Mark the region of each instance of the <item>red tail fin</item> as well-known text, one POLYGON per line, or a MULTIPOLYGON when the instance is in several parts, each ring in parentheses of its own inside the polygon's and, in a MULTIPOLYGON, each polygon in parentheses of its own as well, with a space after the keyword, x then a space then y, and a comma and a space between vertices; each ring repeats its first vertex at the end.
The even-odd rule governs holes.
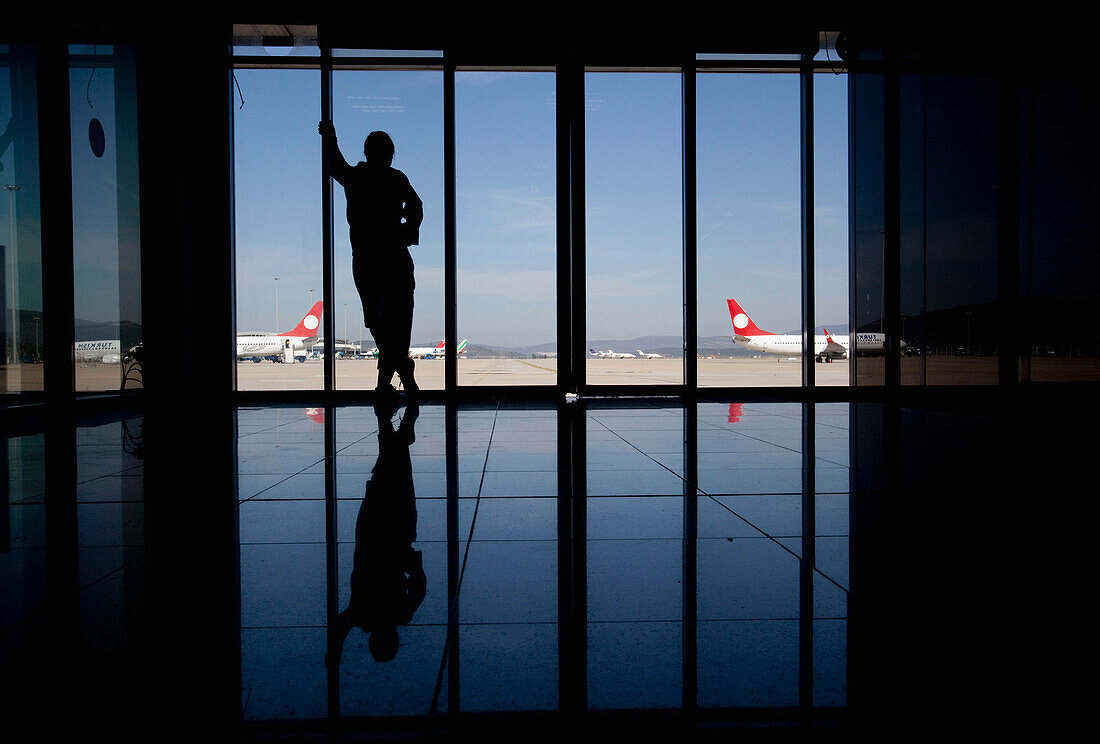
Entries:
POLYGON ((774 333, 758 328, 748 315, 734 299, 728 299, 727 301, 735 333, 744 336, 775 335, 774 333))
POLYGON ((317 301, 310 310, 293 330, 277 335, 282 336, 305 338, 318 335, 323 306, 323 301, 317 301))

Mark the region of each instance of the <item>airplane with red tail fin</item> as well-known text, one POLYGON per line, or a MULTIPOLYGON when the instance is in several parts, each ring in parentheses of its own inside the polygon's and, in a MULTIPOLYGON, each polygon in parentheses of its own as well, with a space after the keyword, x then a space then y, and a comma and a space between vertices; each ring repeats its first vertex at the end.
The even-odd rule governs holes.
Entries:
MULTIPOLYGON (((734 343, 749 350, 772 354, 795 356, 801 355, 803 343, 801 334, 778 334, 760 329, 735 299, 727 299, 730 314, 735 334, 730 338, 734 343)), ((824 334, 814 336, 813 352, 817 362, 825 362, 848 357, 850 346, 850 335, 833 335, 823 328, 824 334)), ((856 333, 856 349, 861 352, 883 352, 885 341, 884 333, 856 333)))
POLYGON ((236 354, 238 359, 274 356, 280 357, 284 361, 291 361, 297 356, 304 357, 310 346, 317 340, 323 308, 323 301, 317 301, 309 311, 292 330, 282 333, 238 333, 236 340, 236 354), (300 351, 304 353, 295 354, 300 351))

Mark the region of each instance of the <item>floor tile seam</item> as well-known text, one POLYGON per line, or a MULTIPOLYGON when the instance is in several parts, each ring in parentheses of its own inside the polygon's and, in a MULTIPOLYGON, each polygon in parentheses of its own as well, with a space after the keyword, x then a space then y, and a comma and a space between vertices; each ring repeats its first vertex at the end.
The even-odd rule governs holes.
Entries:
MULTIPOLYGON (((709 497, 716 503, 749 526, 759 532, 770 540, 776 545, 800 561, 802 560, 801 556, 796 554, 780 542, 773 536, 725 504, 709 494, 704 494, 709 497)), ((703 489, 699 489, 701 493, 703 489)))
MULTIPOLYGON (((587 499, 655 499, 710 498, 731 497, 735 498, 758 497, 775 497, 802 496, 802 492, 786 491, 753 491, 708 493, 699 489, 697 494, 624 492, 594 493, 585 494, 587 499)), ((254 496, 246 498, 238 498, 238 504, 254 501, 260 503, 275 503, 322 502, 326 500, 324 496, 303 497, 299 496, 256 498, 261 491, 254 496)), ((519 500, 544 500, 562 498, 558 493, 530 494, 490 495, 482 494, 480 498, 494 501, 514 499, 519 500)), ((105 501, 82 499, 77 503, 144 503, 144 498, 133 500, 105 501)), ((818 490, 813 493, 819 496, 833 496, 850 494, 850 490, 818 490)), ((444 496, 426 496, 416 495, 417 501, 445 501, 450 497, 444 496)), ((335 500, 339 502, 355 502, 363 500, 361 496, 338 496, 335 500)), ((11 506, 20 505, 45 505, 44 501, 11 502, 11 506)), ((461 501, 475 500, 480 497, 476 495, 464 495, 457 498, 461 501)), ((289 478, 279 482, 286 482, 289 478)))
MULTIPOLYGON (((803 496, 802 491, 726 491, 710 493, 697 488, 698 494, 669 493, 615 492, 585 494, 588 499, 628 498, 635 499, 704 498, 733 497, 737 498, 754 497, 803 496)), ((556 491, 546 493, 519 493, 512 495, 488 495, 482 494, 481 498, 493 500, 510 499, 556 499, 562 497, 556 491)), ((266 502, 300 502, 325 501, 325 496, 287 496, 259 499, 250 498, 246 499, 238 498, 239 504, 251 500, 266 502)), ((428 502, 449 500, 447 495, 417 495, 415 500, 428 502)), ((849 489, 835 491, 827 490, 815 490, 814 495, 832 496, 850 494, 849 489)), ((337 496, 335 501, 360 501, 362 496, 337 496)), ((459 495, 458 500, 473 500, 479 497, 475 495, 459 495)), ((84 499, 84 503, 100 503, 96 500, 84 499)), ((122 499, 120 503, 133 503, 133 501, 122 499)), ((46 503, 37 500, 35 504, 46 503)), ((15 501, 12 505, 22 503, 15 501)))
POLYGON ((739 435, 749 440, 764 444, 776 449, 800 455, 802 454, 802 449, 788 446, 757 437, 751 436, 743 432, 735 432, 739 435))
MULTIPOLYGON (((720 536, 699 536, 695 539, 702 540, 729 540, 770 539, 762 535, 754 536, 738 536, 734 537, 720 536)), ((815 534, 814 537, 820 539, 849 539, 851 535, 843 533, 831 533, 829 534, 815 534)), ((802 539, 802 534, 791 534, 785 535, 775 535, 772 539, 785 540, 802 539)))
MULTIPOLYGON (((257 540, 239 541, 238 545, 243 548, 250 547, 299 546, 327 546, 329 541, 322 539, 316 540, 275 540, 269 541, 257 540)), ((470 541, 474 544, 485 543, 558 543, 558 537, 546 537, 544 538, 477 538, 470 541)), ((450 542, 446 538, 441 539, 418 539, 413 541, 413 545, 446 545, 450 542)), ((352 539, 338 539, 333 543, 338 546, 356 545, 356 540, 352 539)), ((128 547, 126 546, 92 546, 96 547, 128 547)))
MULTIPOLYGON (((688 623, 773 623, 777 622, 798 624, 802 619, 798 616, 752 617, 739 616, 733 617, 697 618, 693 621, 678 619, 641 618, 637 619, 586 619, 586 625, 649 624, 669 624, 682 625, 688 623)), ((815 616, 810 619, 829 621, 848 620, 847 616, 815 616)))
MULTIPOLYGON (((296 496, 257 498, 237 498, 238 505, 254 501, 258 503, 324 503, 327 499, 323 496, 296 496)), ((509 500, 538 500, 559 499, 558 493, 552 494, 500 495, 484 495, 480 497, 492 501, 509 500)), ((415 499, 419 502, 447 502, 448 496, 426 496, 417 495, 415 499)), ((338 496, 334 499, 337 503, 344 502, 361 502, 364 496, 338 496)), ((475 500, 479 497, 475 495, 458 496, 458 501, 470 501, 475 500)), ((593 495, 589 498, 605 498, 604 496, 593 495)), ((85 501, 82 503, 101 503, 96 501, 85 501)), ((642 495, 641 498, 649 498, 653 495, 642 495)), ((136 503, 132 501, 122 501, 119 503, 136 503)), ((677 494, 672 497, 682 498, 682 495, 677 494)), ((618 498, 615 496, 608 496, 607 498, 618 498)), ((657 496, 662 499, 667 496, 657 496)), ((43 504, 46 502, 34 502, 43 504)))
POLYGON ((139 464, 122 470, 106 473, 88 478, 84 480, 76 480, 75 485, 79 486, 94 482, 105 478, 122 477, 128 477, 135 478, 144 476, 144 473, 133 473, 129 472, 138 468, 142 468, 144 464, 139 464))
MULTIPOLYGON (((673 471, 662 464, 658 462, 664 468, 670 473, 681 480, 684 484, 685 488, 692 488, 697 492, 710 496, 701 488, 697 482, 691 482, 686 478, 673 471)), ((763 530, 749 520, 745 518, 721 502, 716 499, 712 499, 717 503, 729 511, 751 527, 757 530, 763 534, 767 535, 766 531, 763 530)), ((787 547, 778 542, 774 543, 787 552, 791 552, 787 547)), ((630 442, 623 437, 623 441, 628 443, 630 442)), ((617 432, 612 432, 621 437, 617 432)), ((635 445, 631 444, 632 448, 635 445)), ((602 423, 599 425, 604 426, 602 423)), ((698 477, 696 472, 696 478, 698 477)), ((645 455, 644 451, 642 454, 645 455)), ((640 452, 642 450, 637 450, 640 452)), ((657 462, 655 459, 654 462, 657 462)))
MULTIPOLYGON (((328 623, 317 624, 307 623, 298 623, 287 625, 240 625, 240 631, 294 630, 328 630, 328 623)), ((427 628, 432 628, 434 627, 445 628, 450 624, 446 621, 439 621, 437 622, 413 622, 398 626, 400 628, 412 628, 416 627, 427 628)))
POLYGON ((134 557, 105 574, 85 585, 79 587, 79 591, 82 592, 108 580, 113 576, 125 570, 141 560, 145 559, 146 555, 143 549, 140 555, 134 557))
POLYGON ((850 589, 842 584, 841 582, 835 579, 819 567, 815 561, 812 567, 812 572, 820 576, 825 580, 832 584, 844 594, 846 598, 850 596, 850 589))
POLYGON ((29 506, 36 506, 40 505, 44 506, 46 503, 46 493, 44 491, 18 499, 9 501, 7 506, 20 506, 24 505, 29 506))
MULTIPOLYGON (((239 503, 243 503, 251 500, 263 493, 282 484, 299 475, 325 475, 325 473, 305 473, 305 471, 318 465, 326 462, 327 456, 319 460, 278 481, 255 493, 246 499, 242 500, 238 499, 239 503)), ((242 473, 235 473, 235 478, 237 482, 234 485, 239 492, 239 477, 242 473)), ((274 476, 279 474, 270 474, 274 476)))
MULTIPOLYGON (((681 542, 688 539, 682 536, 650 536, 640 537, 618 536, 598 537, 588 536, 587 543, 662 541, 669 542, 681 542)), ((239 547, 274 546, 319 546, 328 545, 328 540, 243 540, 238 542, 239 547)), ((792 534, 769 537, 764 535, 724 536, 696 536, 695 541, 720 541, 731 542, 757 540, 800 540, 802 535, 792 534)), ((489 543, 559 543, 559 536, 552 537, 483 537, 470 540, 472 544, 489 543)), ((446 538, 435 539, 425 538, 412 541, 417 545, 444 545, 450 543, 446 538)), ((816 535, 816 539, 850 539, 848 534, 830 534, 828 535, 816 535)), ((79 547, 106 548, 134 547, 143 543, 129 545, 85 545, 79 547)), ((352 539, 335 539, 335 545, 354 545, 356 541, 352 539)))
MULTIPOLYGON (((453 597, 448 610, 449 616, 457 617, 457 611, 460 604, 461 592, 470 549, 476 524, 477 515, 480 507, 481 493, 484 483, 484 469, 483 469, 469 530, 453 597)), ((431 708, 432 714, 436 710, 442 685, 443 674, 447 663, 448 650, 452 642, 451 632, 447 632, 431 708)), ((484 464, 487 465, 492 446, 493 437, 500 408, 498 401, 493 417, 493 421, 486 447, 484 464)))
MULTIPOLYGON (((730 492, 702 493, 699 495, 709 496, 713 498, 729 496, 734 497, 739 497, 758 496, 763 497, 786 496, 803 496, 803 491, 746 491, 742 492, 730 492)), ((813 495, 842 495, 851 493, 848 489, 835 491, 823 490, 814 490, 813 495)))
MULTIPOLYGON (((268 426, 265 428, 258 431, 242 435, 238 434, 237 438, 238 442, 242 439, 278 429, 288 425, 299 424, 305 420, 307 420, 309 417, 303 414, 301 417, 285 422, 268 426)), ((239 409, 237 413, 239 417, 239 409)))

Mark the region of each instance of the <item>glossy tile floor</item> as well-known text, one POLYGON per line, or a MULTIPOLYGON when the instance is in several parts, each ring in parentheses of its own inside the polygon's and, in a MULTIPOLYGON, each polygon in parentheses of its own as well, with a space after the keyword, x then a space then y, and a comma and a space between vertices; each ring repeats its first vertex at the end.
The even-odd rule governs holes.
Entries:
POLYGON ((324 718, 337 695, 340 716, 421 716, 436 712, 553 710, 561 706, 563 653, 578 654, 586 673, 581 694, 589 709, 676 709, 684 706, 798 708, 800 667, 811 663, 813 705, 831 709, 845 705, 845 626, 848 573, 848 407, 817 406, 816 570, 811 575, 812 638, 800 638, 803 472, 800 404, 700 405, 696 467, 685 468, 685 412, 679 405, 590 410, 576 419, 584 449, 586 499, 579 513, 559 510, 559 412, 512 406, 457 411, 453 471, 448 474, 445 409, 429 406, 378 417, 369 407, 335 409, 335 506, 332 524, 326 518, 323 411, 261 407, 238 411, 243 716, 255 721, 324 718), (361 587, 365 620, 346 635, 337 675, 330 680, 325 662, 331 612, 344 610, 361 587), (584 648, 563 649, 558 622, 579 570, 583 593, 584 648), (396 629, 400 644, 391 660, 378 661, 370 648, 372 615, 412 615, 396 629), (562 535, 576 535, 579 520, 585 536, 582 566, 561 566, 562 535), (412 550, 423 569, 423 596, 408 586, 406 554, 412 550), (694 648, 685 646, 684 614, 694 618, 694 648), (368 544, 390 536, 389 556, 368 544), (457 480, 455 504, 448 503, 448 477, 457 480), (335 607, 325 593, 330 581, 336 586, 335 607), (387 568, 398 577, 380 590, 387 568), (408 477, 391 478, 389 471, 404 468, 408 477), (386 602, 401 604, 402 612, 387 612, 386 602), (325 561, 334 540, 335 563, 325 561))
MULTIPOLYGON (((272 406, 234 408, 226 446, 235 449, 232 482, 180 493, 146 489, 145 420, 137 414, 81 421, 74 431, 11 433, 5 437, 2 578, 3 659, 18 693, 13 711, 46 685, 56 700, 80 700, 107 725, 135 718, 162 726, 164 697, 200 695, 203 725, 224 725, 245 736, 374 731, 437 732, 507 720, 661 720, 690 728, 738 725, 845 726, 860 712, 929 694, 973 696, 973 684, 957 667, 991 669, 993 636, 970 623, 1005 586, 990 577, 981 531, 997 526, 977 494, 989 494, 989 469, 974 468, 1009 438, 999 418, 893 410, 873 404, 589 402, 558 407, 518 403, 401 408, 272 406), (181 681, 190 653, 207 680, 195 688, 181 681), (231 551, 218 553, 219 535, 235 536, 231 551)), ((995 480, 1001 498, 1011 498, 1015 471, 995 480)), ((160 470, 185 482, 203 468, 160 470)))

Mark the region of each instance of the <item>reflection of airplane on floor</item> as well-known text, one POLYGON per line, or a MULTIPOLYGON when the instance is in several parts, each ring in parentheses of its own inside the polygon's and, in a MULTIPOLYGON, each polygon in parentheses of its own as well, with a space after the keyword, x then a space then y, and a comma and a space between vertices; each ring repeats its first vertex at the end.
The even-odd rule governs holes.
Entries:
POLYGON ((99 340, 76 342, 74 346, 74 356, 77 361, 96 361, 107 364, 116 364, 121 361, 120 348, 120 341, 116 340, 99 340))
MULTIPOLYGON (((436 347, 410 347, 409 352, 409 356, 413 358, 422 358, 429 359, 444 358, 445 354, 445 338, 436 347)), ((455 353, 460 356, 466 353, 467 341, 465 338, 458 346, 455 353)))
POLYGON ((637 350, 638 356, 642 358, 649 359, 655 359, 664 358, 663 355, 656 353, 647 353, 641 350, 637 350))
MULTIPOLYGON (((749 350, 780 355, 798 356, 802 353, 802 334, 777 334, 759 329, 734 298, 727 301, 734 329, 733 342, 749 350)), ((823 335, 815 335, 813 350, 817 362, 847 358, 850 346, 850 337, 846 335, 831 335, 826 328, 823 335)), ((856 333, 856 350, 862 352, 883 352, 885 335, 883 333, 856 333)))
POLYGON ((264 334, 260 333, 239 333, 236 340, 237 358, 248 358, 278 356, 281 361, 292 361, 295 356, 304 356, 311 344, 316 341, 324 302, 318 300, 293 330, 283 333, 264 334))

